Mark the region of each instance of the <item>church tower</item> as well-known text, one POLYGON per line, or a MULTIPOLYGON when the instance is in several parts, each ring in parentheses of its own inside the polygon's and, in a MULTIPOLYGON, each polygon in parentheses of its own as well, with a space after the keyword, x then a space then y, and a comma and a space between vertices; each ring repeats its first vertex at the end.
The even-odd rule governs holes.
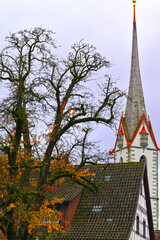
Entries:
POLYGON ((147 165, 151 202, 154 227, 155 230, 158 229, 158 203, 158 151, 159 149, 156 142, 152 128, 150 118, 149 116, 147 117, 145 104, 142 85, 140 73, 137 36, 135 6, 136 0, 133 0, 133 29, 132 52, 131 65, 130 80, 127 101, 125 115, 122 114, 116 141, 115 146, 111 153, 114 154, 114 159, 115 163, 120 162, 131 162, 146 161, 147 165))

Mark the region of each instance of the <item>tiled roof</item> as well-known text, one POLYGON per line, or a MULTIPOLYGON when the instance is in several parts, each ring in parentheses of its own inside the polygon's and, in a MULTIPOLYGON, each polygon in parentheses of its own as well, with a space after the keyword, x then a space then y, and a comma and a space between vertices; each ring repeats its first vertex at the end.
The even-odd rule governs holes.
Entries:
POLYGON ((57 190, 54 194, 59 198, 65 198, 65 201, 72 201, 83 189, 84 188, 80 185, 79 185, 71 180, 70 178, 66 178, 66 180, 59 186, 58 187, 58 192, 57 190))
POLYGON ((101 166, 95 166, 91 168, 91 171, 96 173, 95 180, 99 187, 99 191, 94 193, 86 189, 83 194, 73 219, 68 229, 65 234, 62 238, 72 240, 81 239, 94 239, 117 240, 127 240, 133 225, 138 200, 140 187, 143 175, 144 167, 144 162, 139 162, 137 163, 124 163, 110 164, 105 167, 101 166))

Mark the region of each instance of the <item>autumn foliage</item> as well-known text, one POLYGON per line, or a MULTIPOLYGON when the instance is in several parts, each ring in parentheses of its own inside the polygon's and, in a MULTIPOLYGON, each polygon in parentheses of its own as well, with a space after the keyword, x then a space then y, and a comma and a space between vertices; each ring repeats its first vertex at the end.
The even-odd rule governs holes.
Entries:
POLYGON ((5 93, 0 102, 0 128, 1 132, 0 139, 0 239, 15 240, 28 240, 34 238, 38 233, 40 227, 44 227, 46 231, 54 236, 65 231, 63 227, 63 216, 56 208, 57 204, 61 204, 65 199, 58 199, 55 194, 59 186, 65 178, 71 178, 76 182, 95 191, 97 187, 90 179, 89 167, 83 167, 89 164, 95 164, 100 160, 104 160, 104 155, 100 153, 99 149, 88 137, 93 125, 101 123, 111 127, 113 126, 119 104, 119 100, 124 95, 114 84, 111 78, 105 75, 103 82, 98 84, 99 89, 96 96, 92 88, 88 84, 95 79, 95 73, 101 70, 109 67, 109 62, 98 53, 94 47, 81 41, 73 46, 71 51, 66 59, 58 59, 55 55, 56 47, 52 31, 41 28, 21 31, 15 34, 11 34, 6 38, 8 45, 0 52, 0 72, 1 88, 5 89, 5 93))
MULTIPOLYGON (((23 224, 26 225, 26 237, 29 233, 30 236, 36 236, 38 233, 37 229, 41 227, 41 226, 46 227, 47 233, 52 233, 54 230, 58 233, 64 233, 64 229, 62 224, 63 220, 63 214, 56 209, 56 205, 61 203, 66 199, 60 199, 56 197, 54 193, 60 190, 56 187, 56 180, 55 182, 55 186, 50 185, 50 179, 48 178, 46 182, 39 189, 38 182, 40 171, 43 165, 42 162, 35 159, 35 157, 33 161, 31 156, 23 151, 19 151, 17 155, 15 167, 11 169, 13 170, 11 174, 10 170, 11 166, 10 166, 7 154, 1 156, 0 161, 0 173, 1 171, 0 180, 1 183, 0 188, 0 198, 2 205, 1 204, 0 216, 1 222, 0 229, 1 239, 7 239, 9 229, 7 229, 7 224, 9 227, 13 227, 13 231, 16 232, 21 231, 23 224), (26 172, 28 167, 30 169, 28 178, 23 183, 23 177, 26 172)), ((82 170, 75 170, 75 166, 71 164, 66 164, 65 159, 61 158, 58 162, 57 159, 53 159, 50 167, 51 171, 56 171, 58 168, 65 177, 65 174, 71 174, 73 179, 79 180, 84 177, 90 176, 89 168, 82 170), (63 171, 61 170, 63 167, 63 171)), ((64 178, 58 178, 58 185, 60 185, 64 178)), ((22 233, 19 234, 22 236, 22 233)))

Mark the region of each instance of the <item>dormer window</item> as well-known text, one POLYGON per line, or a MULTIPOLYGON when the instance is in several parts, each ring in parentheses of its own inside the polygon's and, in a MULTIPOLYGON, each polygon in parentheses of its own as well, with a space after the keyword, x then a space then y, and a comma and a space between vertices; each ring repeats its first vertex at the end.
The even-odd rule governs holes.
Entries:
POLYGON ((148 145, 148 134, 145 128, 145 127, 144 123, 142 129, 140 132, 140 144, 143 149, 145 149, 148 145))

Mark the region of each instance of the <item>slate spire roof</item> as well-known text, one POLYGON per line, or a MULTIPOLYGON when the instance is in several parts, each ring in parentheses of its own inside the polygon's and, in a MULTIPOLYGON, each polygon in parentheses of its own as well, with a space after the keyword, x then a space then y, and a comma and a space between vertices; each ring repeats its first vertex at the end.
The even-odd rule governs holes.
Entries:
MULTIPOLYGON (((148 132, 157 150, 160 150, 160 149, 157 144, 156 141, 151 124, 150 117, 147 118, 145 103, 141 79, 139 63, 138 48, 137 34, 136 23, 136 12, 135 8, 136 0, 133 0, 133 30, 132 49, 131 70, 130 74, 130 78, 128 94, 125 113, 124 117, 123 115, 123 111, 121 116, 119 128, 117 136, 119 135, 119 132, 123 131, 126 141, 127 146, 128 148, 133 144, 134 140, 137 135, 140 128, 143 123, 145 122, 146 126, 146 131, 148 128, 148 132)), ((117 143, 117 138, 113 149, 109 151, 110 155, 114 153, 116 149, 117 143)))
POLYGON ((134 133, 137 128, 144 110, 145 115, 146 115, 146 111, 144 98, 142 85, 140 71, 139 63, 138 48, 137 34, 136 23, 135 4, 134 5, 133 30, 132 50, 131 70, 130 75, 130 79, 128 95, 125 113, 125 120, 130 139, 133 137, 134 133))

